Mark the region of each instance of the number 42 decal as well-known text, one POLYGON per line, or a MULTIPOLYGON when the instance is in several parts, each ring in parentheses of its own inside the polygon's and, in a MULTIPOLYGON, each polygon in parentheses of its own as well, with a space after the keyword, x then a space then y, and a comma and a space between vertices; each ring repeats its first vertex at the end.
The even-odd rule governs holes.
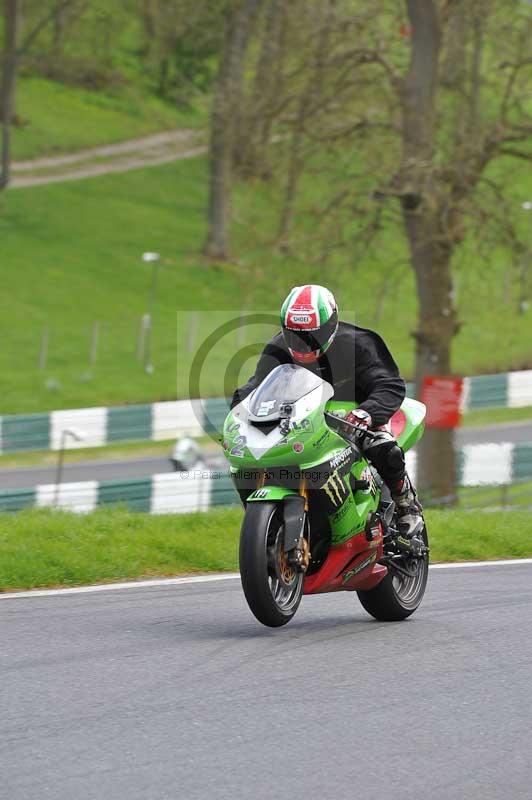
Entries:
POLYGON ((244 457, 244 448, 247 440, 245 436, 241 435, 235 438, 232 449, 231 448, 230 454, 235 457, 240 458, 244 457))

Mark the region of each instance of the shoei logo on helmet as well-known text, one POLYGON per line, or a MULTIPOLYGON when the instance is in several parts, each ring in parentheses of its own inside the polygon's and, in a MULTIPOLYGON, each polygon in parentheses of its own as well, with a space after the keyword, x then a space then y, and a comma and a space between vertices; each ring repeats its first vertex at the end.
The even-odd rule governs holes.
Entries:
POLYGON ((302 328, 317 327, 317 316, 315 312, 310 309, 304 309, 294 308, 289 311, 287 323, 289 327, 294 326, 297 328, 302 328))
POLYGON ((309 314, 296 314, 292 313, 289 319, 290 323, 294 325, 307 325, 313 322, 314 317, 309 314))

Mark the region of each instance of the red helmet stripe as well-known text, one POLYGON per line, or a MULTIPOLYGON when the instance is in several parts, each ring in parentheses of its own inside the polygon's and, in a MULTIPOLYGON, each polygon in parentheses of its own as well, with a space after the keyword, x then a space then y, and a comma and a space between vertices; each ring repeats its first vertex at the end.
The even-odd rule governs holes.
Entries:
POLYGON ((291 306, 303 306, 312 307, 312 285, 305 285, 301 290, 297 297, 292 301, 291 306))

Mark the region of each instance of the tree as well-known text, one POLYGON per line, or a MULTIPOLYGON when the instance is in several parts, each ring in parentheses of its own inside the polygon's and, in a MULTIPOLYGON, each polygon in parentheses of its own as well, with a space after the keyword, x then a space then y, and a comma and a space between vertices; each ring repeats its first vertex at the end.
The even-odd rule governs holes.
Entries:
POLYGON ((2 119, 2 149, 0 183, 0 190, 4 190, 8 186, 10 175, 11 131, 16 87, 18 56, 21 25, 22 7, 22 0, 5 0, 4 17, 4 45, 2 78, 0 96, 0 107, 2 119))
POLYGON ((279 239, 281 246, 285 248, 292 224, 294 213, 295 200, 299 178, 304 168, 305 158, 304 148, 305 128, 323 100, 324 70, 327 63, 336 4, 335 0, 328 0, 320 5, 320 12, 316 22, 316 31, 310 34, 313 41, 310 53, 309 65, 306 73, 304 85, 298 99, 291 134, 289 168, 286 180, 279 227, 279 239))
POLYGON ((153 76, 157 91, 166 98, 184 106, 192 93, 205 91, 209 88, 213 78, 213 66, 220 51, 222 40, 221 31, 226 0, 175 0, 171 3, 160 0, 142 0, 140 12, 144 33, 143 51, 146 65, 153 76))
MULTIPOLYGON (((440 4, 432 0, 407 0, 406 5, 411 31, 410 64, 405 76, 391 74, 400 101, 402 114, 402 160, 390 189, 399 198, 417 287, 419 306, 416 340, 416 379, 418 387, 426 374, 451 374, 452 341, 459 328, 453 288, 452 258, 466 234, 468 213, 474 212, 477 202, 475 192, 489 164, 503 155, 531 159, 531 153, 512 145, 532 141, 532 119, 522 104, 524 86, 520 80, 521 72, 532 65, 528 50, 532 32, 532 16, 520 13, 519 3, 496 4, 490 0, 472 0, 467 6, 460 0, 440 4), (446 87, 439 74, 445 35, 456 36, 456 16, 461 21, 460 50, 457 54, 457 38, 447 39, 447 47, 454 50, 458 68, 446 87), (496 36, 501 21, 510 37, 509 63, 500 59, 496 36), (498 101, 496 110, 492 110, 493 99, 498 101)), ((453 440, 450 431, 432 429, 422 439, 419 456, 421 485, 438 498, 453 498, 455 477, 453 440)))
MULTIPOLYGON (((401 4, 386 0, 369 6, 353 0, 336 0, 299 15, 298 47, 289 39, 290 55, 285 61, 275 120, 276 142, 267 145, 275 149, 276 179, 284 186, 285 198, 280 207, 282 241, 302 261, 319 263, 321 273, 339 249, 345 254, 369 247, 393 226, 402 231, 415 281, 419 311, 415 331, 415 375, 418 387, 426 374, 451 374, 453 341, 462 321, 458 319, 455 290, 459 254, 465 241, 478 236, 479 247, 495 229, 510 242, 510 225, 501 200, 505 193, 504 182, 493 179, 494 165, 503 160, 531 161, 532 134, 531 77, 532 7, 518 0, 406 0, 401 4), (299 194, 301 179, 314 175, 328 178, 328 195, 311 199, 311 208, 299 194), (293 218, 313 215, 316 224, 293 230, 293 218), (491 221, 486 235, 486 217, 491 221)), ((452 431, 429 430, 420 445, 418 479, 427 497, 454 501, 455 460, 452 431)), ((512 246, 524 286, 526 279, 522 243, 512 246)))
POLYGON ((256 177, 266 179, 271 177, 271 167, 268 160, 269 146, 274 121, 278 113, 278 103, 283 94, 283 71, 286 55, 288 11, 284 0, 270 0, 265 7, 263 23, 258 35, 259 41, 258 54, 249 96, 241 98, 239 118, 240 122, 236 133, 233 156, 233 164, 236 176, 247 179, 256 177))
POLYGON ((214 95, 211 117, 209 205, 208 214, 208 233, 204 248, 205 255, 213 259, 226 260, 229 256, 229 227, 231 208, 231 197, 233 174, 233 165, 239 105, 243 87, 245 57, 257 15, 263 0, 240 0, 231 5, 226 15, 224 43, 214 95))
MULTIPOLYGON (((436 165, 435 156, 437 152, 435 106, 438 87, 438 70, 442 38, 436 3, 432 0, 406 0, 412 39, 409 69, 405 76, 397 80, 397 89, 401 105, 403 155, 401 165, 394 179, 394 189, 400 200, 413 270, 415 274, 418 297, 418 324, 414 335, 416 343, 416 382, 419 389, 425 375, 432 374, 446 375, 451 373, 451 342, 458 330, 451 271, 451 255, 460 235, 456 227, 458 207, 450 208, 447 182, 441 181, 436 165)), ((449 431, 442 429, 428 429, 420 446, 419 461, 420 486, 442 498, 453 498, 455 479, 454 443, 449 431)))
POLYGON ((29 28, 27 33, 23 37, 23 0, 4 0, 4 44, 2 77, 0 87, 0 104, 2 135, 1 170, 0 177, 0 191, 6 189, 10 180, 11 150, 11 130, 14 112, 18 69, 22 58, 29 50, 42 32, 49 24, 62 15, 69 8, 85 4, 86 0, 58 0, 41 12, 39 18, 29 28))

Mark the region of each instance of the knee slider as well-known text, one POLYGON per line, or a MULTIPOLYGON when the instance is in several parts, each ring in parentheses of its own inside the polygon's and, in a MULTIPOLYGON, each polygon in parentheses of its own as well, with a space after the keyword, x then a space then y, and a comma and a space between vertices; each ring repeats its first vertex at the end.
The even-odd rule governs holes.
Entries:
POLYGON ((389 466, 390 462, 390 456, 391 452, 398 448, 395 441, 388 436, 382 436, 381 440, 374 441, 364 451, 366 456, 380 471, 381 467, 389 466))

